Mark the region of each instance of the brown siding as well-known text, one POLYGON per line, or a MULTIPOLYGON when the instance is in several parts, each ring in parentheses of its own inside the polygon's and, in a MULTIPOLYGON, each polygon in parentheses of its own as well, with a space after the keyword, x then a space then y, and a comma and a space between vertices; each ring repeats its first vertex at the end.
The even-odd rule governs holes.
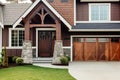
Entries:
POLYGON ((120 19, 120 3, 112 3, 111 6, 111 12, 112 16, 111 14, 111 20, 114 21, 119 21, 120 19))
POLYGON ((63 46, 70 46, 70 32, 68 32, 68 30, 65 25, 62 24, 62 30, 61 34, 62 32, 61 36, 62 34, 63 46))
POLYGON ((21 56, 22 50, 23 49, 7 49, 7 52, 8 56, 21 56))
POLYGON ((54 2, 50 3, 64 18, 72 25, 74 24, 74 0, 68 0, 68 2, 62 2, 64 3, 60 2, 62 0, 54 0, 54 2))
POLYGON ((88 21, 89 17, 89 14, 88 3, 77 3, 76 6, 76 17, 77 21, 88 21))
MULTIPOLYGON (((90 3, 77 3, 76 7, 77 9, 76 8, 76 13, 77 21, 88 21, 89 19, 89 5, 88 4, 90 3)), ((111 3, 111 20, 114 21, 119 21, 120 19, 120 3, 111 3)))
POLYGON ((9 36, 9 31, 8 26, 5 26, 2 32, 2 36, 3 34, 2 38, 3 44, 1 45, 5 46, 8 46, 9 42, 9 38, 8 40, 9 36))
POLYGON ((32 42, 32 46, 36 46, 36 32, 35 28, 31 28, 30 33, 30 38, 32 42))

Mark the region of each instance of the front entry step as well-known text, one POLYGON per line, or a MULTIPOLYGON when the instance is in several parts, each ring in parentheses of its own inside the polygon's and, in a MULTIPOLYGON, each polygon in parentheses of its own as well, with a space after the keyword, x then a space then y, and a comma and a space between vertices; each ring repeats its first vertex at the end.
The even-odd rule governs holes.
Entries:
POLYGON ((52 63, 52 58, 33 58, 33 63, 52 63))

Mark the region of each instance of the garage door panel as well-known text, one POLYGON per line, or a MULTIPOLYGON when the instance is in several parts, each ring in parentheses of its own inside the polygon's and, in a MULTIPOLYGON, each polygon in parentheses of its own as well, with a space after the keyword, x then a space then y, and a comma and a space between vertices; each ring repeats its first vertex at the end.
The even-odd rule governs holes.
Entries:
POLYGON ((74 42, 73 47, 74 45, 74 61, 76 61, 80 60, 80 61, 84 60, 83 57, 83 43, 78 42, 74 42))
POLYGON ((96 43, 92 42, 94 43, 90 42, 89 42, 85 43, 84 47, 85 45, 84 50, 84 56, 86 61, 91 60, 96 60, 96 56, 95 58, 96 54, 96 43))
POLYGON ((120 42, 119 38, 79 38, 81 37, 77 38, 79 39, 75 38, 76 41, 73 43, 74 45, 73 49, 74 53, 74 60, 77 61, 92 61, 90 60, 95 61, 120 61, 120 42))
POLYGON ((111 49, 110 47, 111 51, 110 56, 110 60, 115 61, 116 61, 120 60, 120 43, 118 43, 112 42, 111 45, 111 49))
POLYGON ((97 60, 101 61, 102 60, 108 60, 109 58, 109 43, 101 42, 100 43, 99 41, 98 46, 97 59, 97 60))

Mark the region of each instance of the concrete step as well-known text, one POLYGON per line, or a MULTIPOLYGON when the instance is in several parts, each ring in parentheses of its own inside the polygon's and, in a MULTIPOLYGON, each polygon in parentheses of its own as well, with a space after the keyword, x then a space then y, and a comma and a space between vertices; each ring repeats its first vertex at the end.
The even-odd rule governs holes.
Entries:
POLYGON ((51 63, 52 62, 52 58, 33 58, 33 63, 51 63))

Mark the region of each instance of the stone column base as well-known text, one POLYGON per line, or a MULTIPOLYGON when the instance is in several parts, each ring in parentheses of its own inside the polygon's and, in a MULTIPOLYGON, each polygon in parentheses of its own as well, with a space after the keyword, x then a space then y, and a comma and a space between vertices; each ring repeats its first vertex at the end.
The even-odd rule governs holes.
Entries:
POLYGON ((54 48, 53 59, 52 64, 61 64, 60 58, 63 54, 64 56, 63 51, 63 47, 62 49, 63 45, 62 40, 57 40, 56 39, 54 48))
POLYGON ((23 42, 23 44, 22 55, 21 56, 24 61, 24 63, 32 63, 33 59, 32 54, 32 45, 31 41, 27 40, 23 42))

